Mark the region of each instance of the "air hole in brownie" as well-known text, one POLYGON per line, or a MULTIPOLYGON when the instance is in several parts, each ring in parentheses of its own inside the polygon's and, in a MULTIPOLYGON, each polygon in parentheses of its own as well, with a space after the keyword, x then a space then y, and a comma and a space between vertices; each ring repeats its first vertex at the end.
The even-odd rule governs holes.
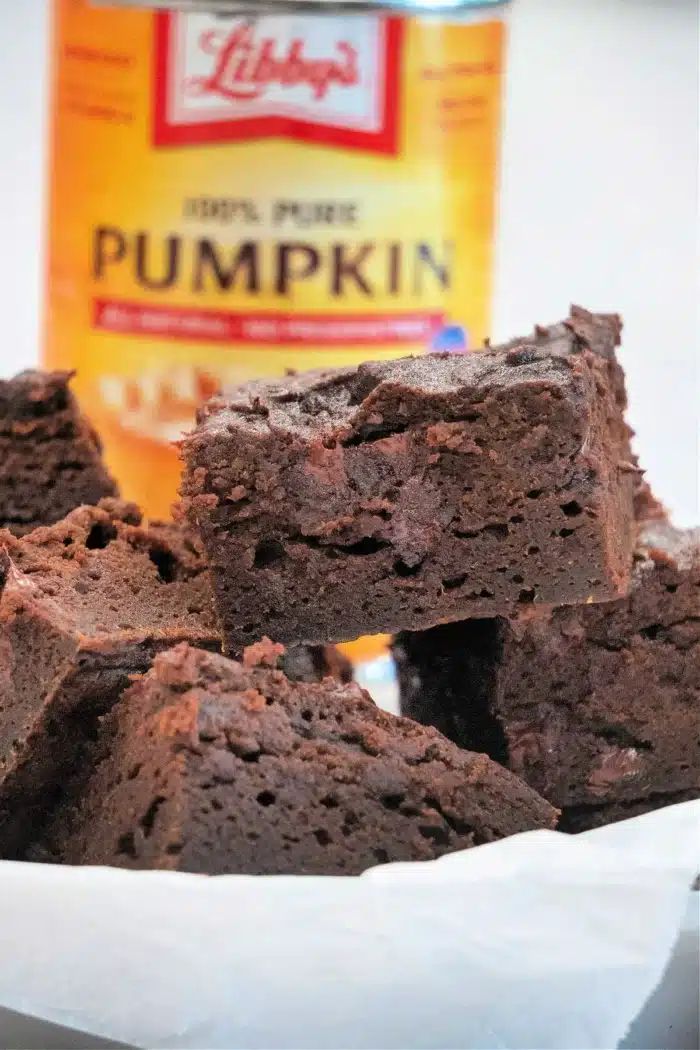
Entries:
POLYGON ((119 837, 117 847, 118 854, 128 856, 135 858, 137 854, 135 843, 134 834, 130 832, 119 837))
POLYGON ((360 445, 373 443, 406 431, 408 424, 391 427, 373 427, 369 426, 362 428, 355 434, 341 441, 342 447, 347 448, 355 447, 360 445))
POLYGON ((639 633, 644 639, 655 640, 662 629, 662 624, 652 624, 647 627, 640 629, 639 633))
POLYGON ((461 575, 447 579, 442 581, 442 586, 447 590, 455 589, 461 586, 466 582, 467 574, 461 574, 461 575))
POLYGON ((520 584, 524 582, 524 578, 519 574, 515 574, 512 578, 512 582, 518 584, 520 584))
POLYGON ((413 818, 419 816, 421 812, 419 809, 412 805, 405 805, 401 807, 401 812, 404 816, 413 818))
POLYGON ((409 565, 404 561, 399 558, 394 561, 393 569, 396 574, 401 577, 410 577, 419 573, 422 565, 422 561, 415 565, 409 565))
POLYGON ((276 795, 272 792, 268 790, 264 790, 257 795, 257 801, 261 806, 266 807, 273 805, 276 801, 276 795))
POLYGON ((413 610, 414 615, 423 615, 425 611, 423 607, 421 606, 416 606, 413 610))
POLYGON ((527 551, 528 555, 532 555, 536 554, 540 552, 540 548, 536 545, 532 545, 527 548, 527 551))
POLYGON ((282 560, 285 556, 285 550, 283 546, 279 541, 273 540, 263 540, 257 544, 253 564, 255 568, 263 568, 282 560))
POLYGON ((373 537, 364 537, 363 539, 355 543, 344 545, 339 544, 335 545, 336 551, 342 551, 343 553, 355 556, 364 556, 376 553, 391 546, 390 542, 377 539, 373 537))
POLYGON ((138 763, 132 767, 128 774, 128 779, 131 780, 135 779, 138 775, 142 767, 142 763, 138 763))
POLYGON ((117 538, 117 528, 113 525, 101 522, 95 522, 90 529, 85 542, 86 549, 105 549, 109 543, 117 538))
POLYGON ((535 500, 539 498, 542 494, 543 490, 539 489, 533 489, 526 493, 527 498, 535 500))
POLYGON ((665 588, 668 593, 672 594, 676 593, 677 589, 677 584, 668 584, 665 588))
POLYGON ((321 805, 328 809, 333 809, 338 807, 339 803, 337 799, 332 795, 325 795, 320 801, 321 805))
POLYGON ((166 800, 165 796, 156 796, 151 803, 148 809, 140 821, 140 825, 144 832, 145 837, 149 837, 153 829, 158 811, 162 805, 166 800))
POLYGON ((450 844, 450 834, 446 829, 439 827, 429 825, 427 826, 419 826, 419 832, 424 839, 434 842, 436 845, 447 846, 450 844))
POLYGON ((379 848, 372 850, 374 857, 378 864, 385 864, 390 862, 389 856, 386 850, 379 848))
POLYGON ((494 593, 486 588, 482 588, 478 595, 480 598, 489 599, 494 597, 494 593))
MULTIPOLYGON (((558 534, 561 538, 566 538, 574 534, 575 529, 563 528, 558 531, 558 534)), ((557 534, 555 531, 554 535, 557 534)))
POLYGON ((356 814, 352 811, 348 811, 345 816, 341 831, 344 837, 349 837, 359 825, 360 821, 356 814))
POLYGON ((607 726, 599 729, 598 734, 605 742, 615 747, 623 749, 635 749, 639 751, 654 751, 653 745, 647 741, 639 738, 621 726, 607 726))
POLYGON ((164 583, 171 583, 175 581, 177 576, 178 561, 174 554, 165 548, 154 546, 148 552, 150 560, 156 567, 159 579, 164 583))
POLYGON ((517 514, 513 516, 508 520, 513 524, 519 524, 523 523, 525 519, 522 515, 517 514))
POLYGON ((257 763, 259 762, 261 751, 250 751, 252 752, 247 752, 238 756, 245 762, 251 764, 257 763))
POLYGON ((301 714, 301 718, 306 722, 311 722, 313 717, 313 712, 309 709, 304 709, 301 714))
POLYGON ((575 517, 581 515, 583 512, 583 507, 575 500, 571 501, 561 505, 561 509, 567 517, 575 517))
POLYGON ((380 799, 381 803, 386 809, 394 811, 394 810, 398 810, 405 800, 405 796, 402 794, 385 794, 380 799))
POLYGON ((251 634, 255 633, 257 629, 257 624, 249 622, 242 626, 243 633, 247 634, 251 634))
POLYGON ((503 538, 507 537, 509 534, 509 526, 505 523, 499 523, 495 524, 485 525, 483 531, 490 534, 503 538))
POLYGON ((332 838, 325 829, 315 829, 313 834, 319 844, 324 847, 330 845, 332 842, 332 838))
POLYGON ((522 603, 529 603, 534 602, 535 598, 535 589, 524 589, 520 591, 518 601, 522 603))
POLYGON ((167 844, 169 845, 166 848, 166 853, 169 855, 177 855, 181 853, 183 848, 182 843, 176 842, 167 844))

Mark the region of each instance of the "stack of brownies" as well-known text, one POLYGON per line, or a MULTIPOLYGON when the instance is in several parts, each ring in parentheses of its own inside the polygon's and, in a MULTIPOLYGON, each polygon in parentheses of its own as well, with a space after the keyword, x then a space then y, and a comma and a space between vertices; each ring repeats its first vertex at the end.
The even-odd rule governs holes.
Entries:
POLYGON ((120 501, 100 458, 99 443, 69 392, 67 375, 29 373, 0 385, 5 466, 0 478, 0 540, 0 857, 205 872, 354 874, 380 862, 427 859, 533 828, 580 830, 700 794, 700 531, 675 531, 645 485, 630 445, 624 376, 616 357, 621 321, 576 308, 565 322, 472 355, 435 354, 250 384, 209 401, 183 445, 184 473, 177 522, 143 524, 137 507, 120 501), (394 634, 403 719, 381 712, 354 682, 333 643, 378 632, 394 634))

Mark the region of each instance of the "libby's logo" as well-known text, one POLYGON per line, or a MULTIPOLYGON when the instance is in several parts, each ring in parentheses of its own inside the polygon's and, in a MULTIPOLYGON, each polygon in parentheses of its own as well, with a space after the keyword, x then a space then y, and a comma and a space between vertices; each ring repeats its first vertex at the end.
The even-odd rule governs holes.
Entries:
POLYGON ((200 48, 204 53, 212 56, 214 63, 212 74, 193 76, 187 86, 191 93, 203 95, 212 94, 231 101, 260 99, 272 85, 287 87, 307 86, 315 100, 323 100, 332 86, 349 87, 359 84, 357 49, 345 39, 335 44, 336 56, 328 58, 308 57, 305 50, 305 40, 296 36, 281 48, 272 36, 256 38, 254 24, 246 23, 238 26, 228 34, 214 30, 205 31, 200 38, 200 48))
POLYGON ((346 17, 264 16, 254 19, 170 12, 156 15, 156 58, 154 72, 154 141, 157 146, 179 146, 270 137, 283 137, 385 153, 396 153, 398 144, 398 83, 400 59, 401 25, 399 19, 376 15, 346 17))

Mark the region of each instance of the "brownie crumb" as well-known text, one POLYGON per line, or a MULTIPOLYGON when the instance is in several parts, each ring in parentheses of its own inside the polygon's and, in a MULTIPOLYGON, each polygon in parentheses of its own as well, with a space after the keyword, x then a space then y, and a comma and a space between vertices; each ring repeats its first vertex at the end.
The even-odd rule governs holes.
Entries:
POLYGON ((244 650, 242 663, 246 668, 253 668, 257 666, 275 668, 278 666, 279 660, 285 653, 285 647, 280 644, 271 642, 270 638, 264 637, 261 641, 249 646, 244 650))

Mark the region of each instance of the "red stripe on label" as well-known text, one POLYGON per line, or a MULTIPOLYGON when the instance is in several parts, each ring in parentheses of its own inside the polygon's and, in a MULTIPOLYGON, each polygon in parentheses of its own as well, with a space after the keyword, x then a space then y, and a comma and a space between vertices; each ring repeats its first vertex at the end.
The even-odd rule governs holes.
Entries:
POLYGON ((444 314, 437 312, 410 312, 386 314, 292 314, 277 312, 230 312, 146 304, 130 301, 96 298, 92 304, 92 328, 122 334, 151 336, 155 338, 241 345, 303 345, 308 349, 347 345, 414 344, 427 344, 444 323, 444 314))

